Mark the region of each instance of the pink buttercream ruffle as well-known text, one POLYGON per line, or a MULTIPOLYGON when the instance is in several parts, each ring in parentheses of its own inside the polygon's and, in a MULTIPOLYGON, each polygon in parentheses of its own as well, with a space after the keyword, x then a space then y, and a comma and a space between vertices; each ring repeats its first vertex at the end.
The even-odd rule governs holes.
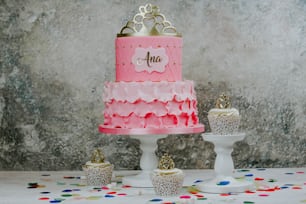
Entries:
POLYGON ((149 81, 143 82, 109 82, 105 84, 104 96, 103 100, 105 104, 104 117, 104 127, 109 128, 121 128, 125 129, 142 128, 184 128, 195 127, 199 125, 199 121, 197 115, 197 102, 193 81, 189 81, 185 81, 169 82, 165 81, 159 82, 153 82, 149 81))
POLYGON ((109 102, 113 100, 133 103, 138 100, 142 100, 147 102, 151 102, 157 100, 163 102, 171 101, 175 99, 177 101, 184 101, 188 99, 191 100, 196 100, 196 96, 194 90, 194 85, 193 81, 184 80, 186 81, 168 82, 169 81, 154 82, 150 81, 140 82, 109 82, 105 83, 103 101, 105 102, 109 102))

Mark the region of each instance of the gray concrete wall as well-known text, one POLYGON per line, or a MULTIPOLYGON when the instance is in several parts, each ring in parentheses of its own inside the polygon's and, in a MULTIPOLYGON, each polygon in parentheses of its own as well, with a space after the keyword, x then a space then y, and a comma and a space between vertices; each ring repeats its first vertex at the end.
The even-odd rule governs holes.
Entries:
MULTIPOLYGON (((82 0, 0 0, 0 170, 77 170, 89 159, 91 151, 97 147, 102 147, 108 159, 119 169, 138 169, 140 156, 139 141, 125 136, 108 136, 98 133, 97 127, 102 121, 102 90, 104 81, 114 81, 114 42, 116 34, 126 22, 137 12, 138 6, 147 3, 139 0, 115 1, 93 0, 86 1, 82 0)), ((214 101, 220 93, 224 92, 232 96, 233 105, 240 110, 242 116, 241 129, 246 132, 246 138, 235 145, 233 156, 236 168, 259 167, 298 167, 306 165, 306 88, 306 0, 284 0, 280 1, 268 0, 222 0, 156 1, 150 2, 157 5, 166 16, 184 36, 183 78, 195 80, 197 93, 200 120, 205 124, 208 132, 207 112, 214 106, 214 101)), ((212 168, 215 157, 212 144, 204 141, 198 133, 194 135, 171 135, 158 141, 157 156, 168 150, 179 168, 212 168)))

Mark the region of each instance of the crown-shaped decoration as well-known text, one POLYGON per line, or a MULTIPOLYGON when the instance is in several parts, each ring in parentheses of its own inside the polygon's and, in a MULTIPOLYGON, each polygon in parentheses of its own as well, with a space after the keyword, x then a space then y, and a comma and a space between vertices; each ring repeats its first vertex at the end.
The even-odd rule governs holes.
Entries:
POLYGON ((140 6, 139 9, 139 13, 136 14, 133 18, 133 20, 128 21, 126 25, 122 28, 119 34, 117 34, 117 37, 138 36, 172 36, 181 37, 181 33, 180 35, 176 30, 176 29, 170 22, 166 20, 165 16, 159 12, 159 7, 149 4, 144 5, 146 6, 140 6))
POLYGON ((165 170, 169 170, 174 169, 175 165, 175 164, 171 157, 166 153, 161 157, 161 158, 158 165, 158 169, 165 170))
POLYGON ((223 109, 231 108, 231 105, 229 96, 224 95, 226 94, 221 94, 217 100, 216 103, 216 108, 223 109))
POLYGON ((100 149, 95 149, 97 150, 94 150, 92 154, 91 161, 93 163, 104 163, 105 158, 103 154, 100 149))

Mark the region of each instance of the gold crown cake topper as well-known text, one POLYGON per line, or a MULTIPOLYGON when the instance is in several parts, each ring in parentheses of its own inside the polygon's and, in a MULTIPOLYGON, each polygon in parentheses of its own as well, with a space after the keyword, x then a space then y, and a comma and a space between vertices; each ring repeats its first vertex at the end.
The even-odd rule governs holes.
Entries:
POLYGON ((161 158, 158 165, 158 169, 165 170, 169 170, 174 169, 175 165, 175 164, 171 157, 166 153, 161 157, 161 158))
POLYGON ((229 96, 224 95, 226 94, 221 94, 217 100, 216 103, 216 108, 223 109, 231 108, 231 105, 229 96))
POLYGON ((140 6, 139 9, 139 13, 138 13, 134 16, 132 20, 128 21, 126 25, 122 28, 119 34, 117 34, 117 37, 138 36, 172 36, 181 37, 181 33, 180 35, 176 30, 176 29, 170 22, 166 20, 165 16, 159 12, 159 7, 149 4, 144 5, 146 6, 140 6))
POLYGON ((103 154, 100 149, 95 149, 97 150, 94 150, 92 154, 91 161, 93 163, 104 163, 105 158, 103 154))

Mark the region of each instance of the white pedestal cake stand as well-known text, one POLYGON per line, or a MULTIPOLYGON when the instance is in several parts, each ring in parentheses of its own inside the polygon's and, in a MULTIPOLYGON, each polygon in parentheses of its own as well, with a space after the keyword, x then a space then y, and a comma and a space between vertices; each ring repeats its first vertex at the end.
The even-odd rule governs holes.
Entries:
POLYGON ((233 148, 234 143, 241 140, 245 137, 245 133, 238 133, 230 135, 219 135, 210 133, 202 134, 204 140, 208 141, 213 143, 215 147, 214 149, 217 155, 214 167, 214 169, 216 176, 214 179, 207 181, 202 182, 197 185, 198 189, 203 192, 214 193, 237 193, 242 192, 253 189, 253 183, 248 181, 242 180, 238 180, 233 177, 234 171, 234 166, 233 161, 231 155, 233 148))
POLYGON ((157 141, 158 139, 166 137, 168 135, 131 135, 132 138, 139 139, 140 141, 140 148, 143 152, 140 161, 140 166, 142 170, 140 174, 133 176, 123 177, 122 182, 125 185, 129 185, 135 187, 153 187, 150 178, 150 174, 152 170, 156 168, 158 163, 158 160, 156 156, 155 151, 157 147, 157 141))
POLYGON ((165 137, 169 134, 180 134, 199 133, 204 132, 204 125, 200 124, 194 127, 186 128, 159 128, 161 129, 148 128, 130 129, 112 128, 102 125, 99 126, 99 130, 101 133, 121 135, 128 135, 133 138, 140 140, 140 148, 143 152, 140 160, 140 166, 142 170, 140 174, 133 176, 124 177, 122 181, 124 185, 129 185, 135 187, 153 187, 152 182, 151 184, 150 174, 153 170, 157 168, 158 161, 155 152, 157 145, 157 140, 165 137))

